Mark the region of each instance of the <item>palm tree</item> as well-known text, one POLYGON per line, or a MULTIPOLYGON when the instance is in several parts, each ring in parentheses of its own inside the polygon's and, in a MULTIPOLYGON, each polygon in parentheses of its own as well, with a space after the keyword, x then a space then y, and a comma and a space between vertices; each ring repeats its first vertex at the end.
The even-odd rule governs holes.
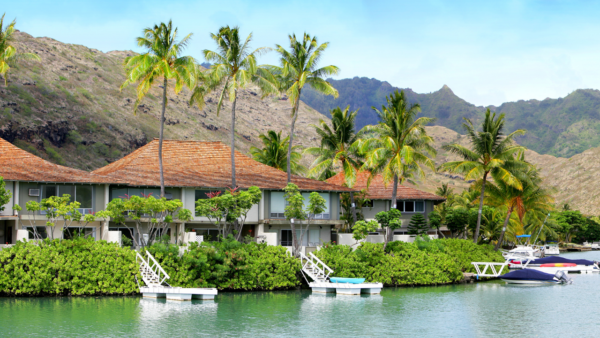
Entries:
POLYGON ((10 68, 18 59, 39 61, 41 60, 39 56, 33 53, 18 53, 16 47, 12 44, 15 40, 13 35, 15 31, 16 20, 14 20, 5 27, 4 26, 4 19, 5 15, 4 13, 0 19, 0 75, 5 79, 5 87, 7 84, 7 74, 10 68))
POLYGON ((336 99, 338 96, 338 91, 328 82, 323 78, 330 75, 336 75, 339 71, 338 67, 331 65, 318 68, 318 63, 323 53, 328 46, 328 42, 318 45, 316 37, 304 33, 302 41, 299 41, 294 34, 289 36, 290 44, 290 51, 280 45, 276 45, 276 50, 280 55, 281 67, 272 66, 271 71, 279 77, 279 87, 280 91, 285 92, 289 98, 292 108, 292 118, 287 159, 288 163, 287 178, 289 184, 291 181, 291 165, 290 165, 293 142, 295 123, 297 119, 300 100, 302 90, 307 84, 318 92, 327 95, 333 95, 336 99))
POLYGON ((501 234, 494 250, 498 250, 501 244, 510 218, 513 212, 516 212, 520 221, 523 222, 524 215, 529 212, 534 216, 538 214, 544 215, 552 209, 553 199, 549 191, 541 186, 542 180, 539 175, 538 170, 534 167, 530 167, 523 171, 517 171, 512 174, 521 182, 521 190, 502 181, 496 181, 488 186, 486 193, 486 199, 487 203, 493 206, 506 208, 507 212, 501 234))
POLYGON ((521 182, 508 170, 512 168, 521 168, 527 165, 513 156, 518 153, 523 152, 525 148, 514 143, 514 138, 525 133, 521 128, 505 136, 503 132, 505 122, 503 113, 496 120, 496 113, 491 114, 488 107, 482 126, 482 132, 477 132, 469 119, 465 118, 464 128, 471 143, 472 150, 458 144, 444 145, 444 149, 460 156, 462 160, 444 163, 439 169, 466 175, 464 180, 482 180, 478 216, 473 242, 478 242, 485 189, 488 176, 492 177, 497 182, 503 182, 517 189, 521 189, 521 182))
MULTIPOLYGON (((355 132, 355 121, 358 110, 354 111, 349 111, 349 106, 342 110, 338 107, 330 111, 332 117, 331 122, 332 127, 325 121, 321 119, 318 126, 312 125, 321 138, 320 146, 308 148, 304 152, 318 157, 314 161, 309 174, 314 177, 320 180, 324 180, 334 175, 336 167, 341 167, 344 174, 345 182, 348 187, 352 188, 356 180, 356 175, 357 169, 361 167, 363 163, 357 149, 353 144, 357 143, 358 138, 355 132)), ((354 193, 350 191, 350 197, 351 213, 355 224, 357 220, 355 209, 354 193)))
POLYGON ((194 87, 197 77, 197 68, 196 61, 191 56, 181 56, 191 37, 191 33, 178 42, 177 37, 178 29, 174 28, 170 20, 167 24, 163 23, 143 29, 143 36, 137 38, 138 46, 146 48, 147 52, 139 55, 128 57, 123 61, 127 72, 127 78, 120 88, 121 90, 130 84, 138 82, 137 89, 137 97, 134 107, 134 115, 140 103, 154 83, 162 78, 162 84, 163 92, 159 139, 159 148, 158 152, 160 177, 161 197, 165 197, 162 149, 167 95, 168 79, 175 79, 174 93, 178 94, 186 85, 190 89, 194 87))
MULTIPOLYGON (((273 130, 269 130, 266 135, 262 133, 259 137, 263 144, 263 148, 251 147, 250 152, 254 160, 280 170, 283 171, 287 171, 287 149, 289 140, 289 136, 282 139, 281 132, 277 133, 273 130)), ((292 167, 292 173, 299 174, 306 172, 308 169, 299 163, 302 156, 299 150, 300 146, 293 146, 292 157, 291 163, 292 167)))
POLYGON ((454 194, 454 189, 450 188, 447 183, 443 183, 442 186, 437 188, 435 194, 439 196, 443 197, 447 199, 452 195, 454 194))
POLYGON ((236 188, 235 151, 235 114, 238 90, 245 88, 252 83, 258 84, 263 94, 263 98, 270 93, 278 93, 278 88, 275 80, 266 67, 257 65, 256 57, 269 49, 262 47, 251 51, 249 45, 252 39, 252 34, 249 34, 245 40, 241 40, 238 27, 225 26, 220 28, 216 34, 211 33, 211 37, 217 45, 217 51, 207 50, 202 51, 206 60, 214 63, 203 77, 205 80, 203 84, 196 87, 191 97, 190 104, 196 103, 201 107, 204 103, 204 95, 222 86, 217 107, 217 116, 222 106, 224 97, 227 95, 232 104, 231 113, 231 162, 232 188, 236 188))
MULTIPOLYGON (((381 120, 377 125, 364 127, 361 131, 362 134, 371 134, 369 138, 358 142, 360 152, 365 154, 366 159, 363 167, 371 171, 371 177, 377 174, 382 174, 383 181, 387 184, 393 181, 392 200, 392 208, 396 208, 396 202, 398 183, 410 179, 414 174, 420 178, 425 177, 421 164, 435 171, 434 161, 426 155, 435 155, 436 151, 432 146, 434 141, 427 133, 424 127, 434 119, 424 117, 416 118, 421 108, 418 104, 409 105, 403 91, 399 92, 397 90, 387 98, 387 106, 382 106, 381 110, 373 108, 381 120)), ((386 239, 386 244, 390 235, 388 227, 386 239)))

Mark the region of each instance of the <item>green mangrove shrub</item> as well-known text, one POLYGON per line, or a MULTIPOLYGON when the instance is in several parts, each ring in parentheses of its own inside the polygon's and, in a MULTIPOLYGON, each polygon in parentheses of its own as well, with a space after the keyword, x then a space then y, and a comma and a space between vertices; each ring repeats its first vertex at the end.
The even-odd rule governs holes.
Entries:
POLYGON ((135 252, 127 248, 121 248, 115 243, 109 243, 88 238, 79 237, 72 240, 52 240, 46 239, 42 245, 31 242, 19 242, 14 246, 0 251, 0 293, 7 295, 125 295, 139 292, 134 276, 141 278, 135 259, 135 252))
POLYGON ((189 249, 180 257, 177 245, 162 243, 156 243, 149 247, 148 251, 155 257, 170 277, 168 281, 170 285, 182 287, 215 287, 221 290, 272 290, 287 289, 298 286, 301 281, 296 277, 301 267, 299 261, 288 254, 285 248, 278 246, 270 246, 253 242, 248 243, 238 242, 230 235, 221 242, 191 243, 189 249))

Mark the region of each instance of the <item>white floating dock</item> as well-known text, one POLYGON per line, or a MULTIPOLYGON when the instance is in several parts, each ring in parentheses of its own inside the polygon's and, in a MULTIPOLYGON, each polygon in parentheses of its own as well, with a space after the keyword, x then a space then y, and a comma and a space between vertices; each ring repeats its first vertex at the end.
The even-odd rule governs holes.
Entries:
POLYGON ((154 286, 148 287, 140 287, 140 291, 145 298, 166 298, 167 300, 186 301, 191 301, 192 299, 213 300, 218 292, 216 288, 186 288, 176 287, 154 286))
POLYGON ((345 295, 351 295, 370 294, 380 294, 383 287, 383 283, 363 283, 359 284, 343 283, 319 282, 310 282, 309 285, 314 293, 333 293, 345 295))

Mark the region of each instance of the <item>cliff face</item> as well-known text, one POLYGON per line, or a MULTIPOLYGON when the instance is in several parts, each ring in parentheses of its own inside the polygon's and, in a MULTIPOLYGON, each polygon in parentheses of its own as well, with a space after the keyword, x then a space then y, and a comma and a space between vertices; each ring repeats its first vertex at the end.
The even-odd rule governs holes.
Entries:
MULTIPOLYGON (((162 89, 157 86, 153 87, 134 114, 133 107, 136 95, 134 85, 118 91, 125 78, 122 62, 126 56, 133 55, 132 51, 116 51, 105 53, 84 46, 65 44, 49 38, 36 38, 20 31, 16 35, 16 46, 19 51, 36 53, 42 58, 42 62, 20 62, 10 70, 7 87, 0 83, 0 136, 22 148, 54 162, 86 170, 96 169, 123 156, 158 136, 162 89)), ((173 86, 171 82, 168 87, 168 99, 165 127, 165 138, 221 141, 229 144, 230 116, 231 105, 227 100, 218 116, 216 112, 217 92, 208 96, 206 107, 202 110, 188 104, 190 91, 186 89, 175 96, 173 86)), ((262 100, 256 87, 239 91, 237 105, 236 148, 246 153, 251 146, 261 146, 259 134, 271 129, 288 134, 290 119, 290 104, 288 100, 271 97, 262 100)), ((304 146, 316 145, 317 135, 309 125, 324 117, 319 113, 302 103, 295 142, 304 146)))

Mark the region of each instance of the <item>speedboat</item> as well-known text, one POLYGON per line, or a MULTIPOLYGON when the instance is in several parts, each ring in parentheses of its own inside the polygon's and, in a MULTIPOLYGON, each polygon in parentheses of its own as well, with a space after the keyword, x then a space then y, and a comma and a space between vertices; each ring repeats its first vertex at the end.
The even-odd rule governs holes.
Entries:
POLYGON ((591 245, 591 249, 594 250, 600 250, 600 244, 598 243, 594 243, 591 245))
POLYGON ((531 259, 535 259, 541 257, 541 252, 538 248, 534 248, 529 245, 517 245, 517 247, 507 252, 504 252, 503 255, 506 258, 512 258, 531 259))
POLYGON ((510 272, 506 274, 500 276, 500 278, 508 284, 534 285, 547 284, 571 284, 572 280, 566 275, 568 274, 563 271, 558 271, 554 274, 551 274, 532 269, 524 269, 510 272))
POLYGON ((558 245, 559 244, 550 243, 552 244, 546 244, 544 247, 544 252, 545 256, 556 256, 560 255, 560 251, 558 245))
POLYGON ((509 269, 532 269, 552 274, 556 273, 558 271, 566 271, 570 273, 595 273, 600 272, 598 262, 584 259, 569 259, 557 256, 553 256, 549 257, 541 258, 530 260, 532 259, 523 259, 513 258, 509 259, 509 269))

